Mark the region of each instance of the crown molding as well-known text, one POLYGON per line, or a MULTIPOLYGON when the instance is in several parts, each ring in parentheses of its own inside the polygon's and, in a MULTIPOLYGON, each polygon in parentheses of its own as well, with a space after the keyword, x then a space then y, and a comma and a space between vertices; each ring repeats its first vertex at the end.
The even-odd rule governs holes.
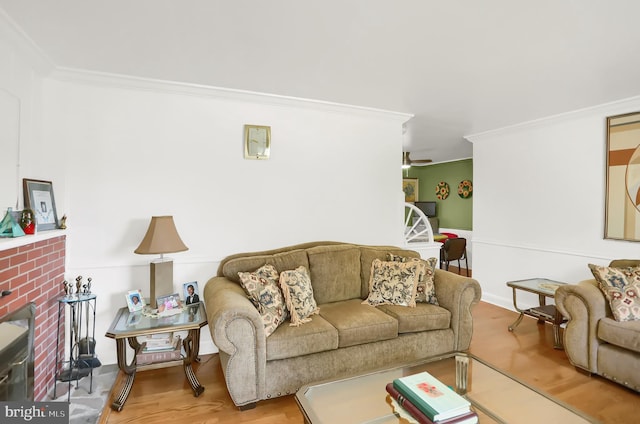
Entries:
POLYGON ((634 96, 610 102, 546 117, 492 130, 464 136, 466 140, 472 143, 478 142, 498 136, 503 135, 508 135, 525 131, 541 128, 560 123, 594 116, 595 115, 609 116, 637 111, 640 107, 640 96, 634 96))
POLYGON ((225 100, 238 101, 265 104, 272 106, 304 108, 340 113, 356 114, 366 116, 389 119, 400 123, 404 123, 413 117, 413 114, 324 101, 233 89, 180 82, 85 70, 81 69, 61 67, 56 67, 49 76, 55 80, 132 90, 136 90, 214 98, 225 100))
POLYGON ((48 75, 56 66, 49 56, 44 53, 39 47, 1 7, 0 9, 0 37, 16 48, 16 53, 21 57, 25 59, 29 65, 33 66, 35 72, 42 76, 48 75))

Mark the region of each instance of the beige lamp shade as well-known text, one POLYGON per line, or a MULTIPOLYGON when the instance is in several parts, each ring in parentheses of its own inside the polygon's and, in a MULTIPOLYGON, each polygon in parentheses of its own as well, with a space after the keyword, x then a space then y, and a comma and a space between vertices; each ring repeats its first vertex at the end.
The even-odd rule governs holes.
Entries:
POLYGON ((175 226, 172 216, 153 216, 150 223, 147 231, 143 239, 140 244, 134 252, 138 254, 159 254, 180 252, 188 250, 188 247, 184 244, 179 235, 175 226))

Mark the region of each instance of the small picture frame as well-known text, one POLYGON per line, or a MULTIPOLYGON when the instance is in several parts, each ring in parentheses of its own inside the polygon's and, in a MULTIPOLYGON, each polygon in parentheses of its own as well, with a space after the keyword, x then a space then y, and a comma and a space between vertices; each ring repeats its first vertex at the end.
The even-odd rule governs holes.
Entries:
POLYGON ((270 126, 246 125, 244 127, 244 159, 251 159, 264 160, 269 159, 270 155, 271 133, 270 126))
POLYGON ((182 303, 179 293, 173 293, 173 294, 161 296, 156 298, 158 314, 163 314, 167 315, 176 311, 181 311, 182 307, 182 303))
POLYGON ((183 286, 183 291, 185 302, 187 306, 194 304, 200 303, 198 284, 196 280, 192 282, 184 283, 183 286))
POLYGON ((140 290, 132 290, 127 292, 126 297, 127 305, 130 312, 134 312, 143 310, 145 305, 143 296, 140 290))
POLYGON ((34 211, 36 220, 37 230, 40 231, 52 230, 58 228, 58 220, 54 195, 51 181, 36 180, 30 179, 23 179, 23 192, 25 209, 30 209, 34 211))

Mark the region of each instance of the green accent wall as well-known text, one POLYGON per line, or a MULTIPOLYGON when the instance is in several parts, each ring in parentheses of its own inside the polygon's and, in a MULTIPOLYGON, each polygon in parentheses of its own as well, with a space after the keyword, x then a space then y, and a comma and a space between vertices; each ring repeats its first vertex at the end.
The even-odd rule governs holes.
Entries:
POLYGON ((456 191, 460 182, 467 179, 473 182, 473 159, 467 159, 458 161, 422 166, 412 166, 407 172, 403 171, 403 178, 418 178, 419 201, 437 201, 436 209, 440 227, 465 230, 472 230, 473 195, 465 199, 461 198, 456 191), (437 200, 436 195, 436 187, 441 180, 449 184, 450 194, 445 200, 437 200))

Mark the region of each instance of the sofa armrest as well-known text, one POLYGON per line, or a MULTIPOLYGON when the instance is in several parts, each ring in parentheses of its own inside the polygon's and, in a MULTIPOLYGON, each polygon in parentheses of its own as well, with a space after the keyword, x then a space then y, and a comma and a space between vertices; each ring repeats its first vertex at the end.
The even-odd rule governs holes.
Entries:
POLYGON ((227 386, 232 399, 237 406, 247 405, 255 402, 263 397, 265 382, 266 354, 266 339, 262 317, 238 284, 223 277, 214 277, 207 282, 204 289, 204 299, 207 311, 208 325, 213 341, 221 352, 221 362, 227 386))
POLYGON ((454 348, 457 351, 463 351, 469 348, 473 331, 472 307, 481 300, 481 288, 479 283, 474 279, 449 272, 444 270, 436 269, 434 279, 436 295, 439 305, 450 311, 451 315, 451 328, 453 329, 455 337, 454 348))
POLYGON ((576 285, 571 284, 560 286, 555 293, 555 302, 558 310, 568 321, 564 333, 564 348, 571 363, 590 372, 597 373, 597 355, 599 343, 597 336, 597 328, 599 320, 607 316, 608 303, 602 291, 598 288, 596 279, 582 281, 576 285))

